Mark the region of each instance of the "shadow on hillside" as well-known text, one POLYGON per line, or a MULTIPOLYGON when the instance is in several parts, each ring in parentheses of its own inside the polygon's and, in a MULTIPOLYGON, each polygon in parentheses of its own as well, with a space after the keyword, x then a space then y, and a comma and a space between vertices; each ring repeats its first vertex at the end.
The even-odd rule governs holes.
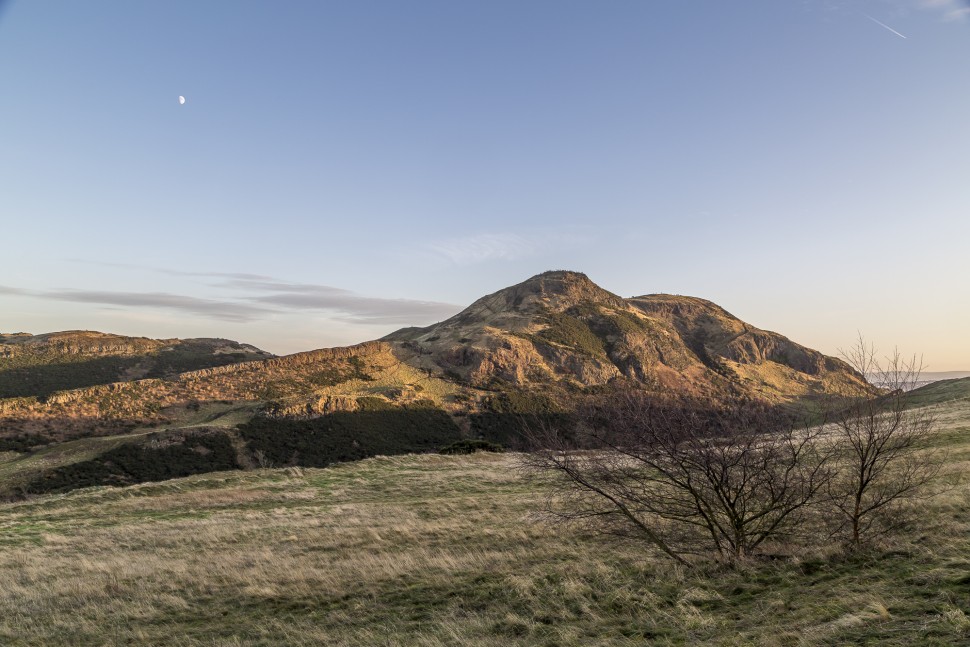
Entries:
POLYGON ((381 455, 434 452, 461 439, 461 431, 447 413, 433 407, 376 411, 344 412, 306 420, 285 420, 258 418, 233 430, 202 429, 187 431, 151 433, 107 451, 92 459, 48 470, 27 485, 26 493, 64 492, 82 487, 101 485, 120 486, 182 477, 194 474, 256 466, 271 467, 298 466, 319 467, 381 455))
POLYGON ((89 387, 117 382, 125 371, 137 365, 141 358, 123 357, 101 357, 72 362, 14 367, 0 370, 0 399, 6 398, 35 396, 43 400, 58 391, 89 387))
POLYGON ((214 354, 189 347, 174 349, 151 355, 80 358, 76 361, 61 361, 54 363, 34 363, 0 368, 0 398, 28 397, 35 396, 42 400, 56 392, 108 384, 125 380, 126 373, 134 372, 130 377, 145 378, 170 378, 180 373, 238 363, 251 358, 242 352, 214 354))

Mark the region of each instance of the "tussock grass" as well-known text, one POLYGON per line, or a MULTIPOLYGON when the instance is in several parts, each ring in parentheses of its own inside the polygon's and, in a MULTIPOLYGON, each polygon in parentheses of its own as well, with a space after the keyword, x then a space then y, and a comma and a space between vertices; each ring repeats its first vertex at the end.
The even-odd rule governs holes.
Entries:
MULTIPOLYGON (((426 645, 750 645, 805 646, 850 644, 911 645, 970 645, 970 496, 963 480, 933 501, 899 539, 850 558, 820 551, 801 560, 681 568, 654 557, 643 545, 611 540, 545 524, 536 516, 548 484, 524 479, 514 454, 480 454, 465 456, 424 455, 376 458, 326 469, 295 468, 209 474, 124 488, 93 488, 0 506, 0 645, 426 645)), ((954 474, 967 470, 967 435, 958 433, 970 419, 970 407, 953 411, 945 433, 954 474)))

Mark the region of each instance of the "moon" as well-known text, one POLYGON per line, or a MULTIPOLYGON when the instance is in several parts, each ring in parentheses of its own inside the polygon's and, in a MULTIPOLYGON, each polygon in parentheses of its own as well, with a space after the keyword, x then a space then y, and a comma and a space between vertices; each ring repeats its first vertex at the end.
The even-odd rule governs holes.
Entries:
POLYGON ((180 105, 184 105, 185 103, 185 97, 180 95, 178 98, 178 101, 180 105))

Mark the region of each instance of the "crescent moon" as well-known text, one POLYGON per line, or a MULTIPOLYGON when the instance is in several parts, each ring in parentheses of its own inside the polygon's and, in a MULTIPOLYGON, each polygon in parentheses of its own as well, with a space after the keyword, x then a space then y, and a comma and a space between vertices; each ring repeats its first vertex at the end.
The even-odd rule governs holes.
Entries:
POLYGON ((180 95, 178 98, 178 101, 180 105, 184 105, 185 103, 185 97, 180 95))

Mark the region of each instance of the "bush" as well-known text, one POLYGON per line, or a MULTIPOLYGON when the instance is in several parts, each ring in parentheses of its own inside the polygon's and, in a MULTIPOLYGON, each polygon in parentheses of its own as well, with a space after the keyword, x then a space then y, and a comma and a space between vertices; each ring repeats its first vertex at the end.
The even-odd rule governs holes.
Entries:
POLYGON ((633 390, 604 402, 592 403, 579 413, 580 424, 574 428, 536 427, 534 445, 544 448, 522 460, 533 470, 556 477, 556 495, 551 513, 562 520, 585 523, 606 534, 637 537, 683 565, 697 555, 712 554, 729 559, 744 559, 759 553, 766 546, 810 536, 810 543, 818 539, 809 530, 810 513, 834 477, 834 449, 824 441, 822 428, 804 429, 787 413, 752 400, 715 405, 689 397, 661 399, 633 390))
POLYGON ((439 453, 450 455, 457 455, 472 454, 481 451, 499 453, 504 452, 502 445, 481 440, 464 439, 442 448, 439 453))

